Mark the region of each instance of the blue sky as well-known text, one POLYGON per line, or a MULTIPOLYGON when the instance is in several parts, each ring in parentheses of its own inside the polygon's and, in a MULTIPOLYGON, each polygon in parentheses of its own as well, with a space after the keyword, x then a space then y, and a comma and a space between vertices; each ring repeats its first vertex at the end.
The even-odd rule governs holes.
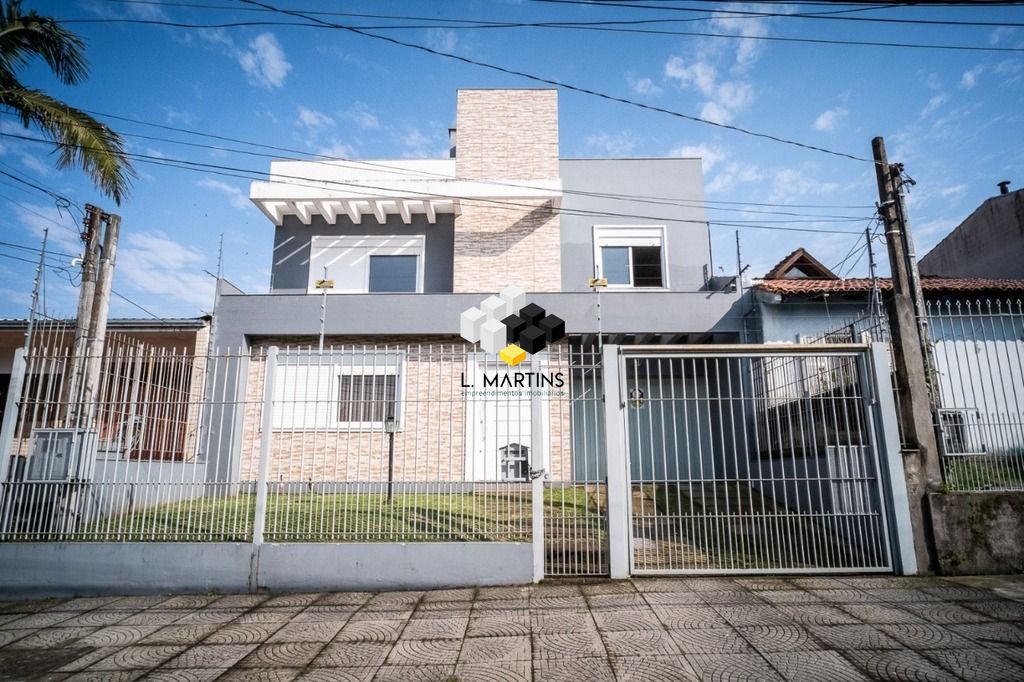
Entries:
MULTIPOLYGON (((358 26, 415 25, 413 29, 377 29, 380 34, 691 115, 869 158, 871 137, 885 135, 891 161, 902 161, 915 181, 908 206, 919 253, 924 253, 1007 179, 1024 185, 1024 29, 1006 26, 957 26, 728 15, 712 11, 823 12, 856 7, 648 0, 647 7, 699 7, 699 12, 541 2, 330 2, 273 0, 277 8, 510 22, 679 20, 632 27, 728 35, 723 38, 537 28, 457 29, 449 22, 322 16, 326 20, 358 26), (1017 52, 958 51, 802 44, 757 40, 766 36, 1015 48, 1017 52)), ((537 87, 537 83, 338 30, 275 25, 199 29, 120 23, 118 19, 203 23, 301 21, 230 0, 183 0, 161 4, 99 0, 52 2, 26 0, 25 6, 67 21, 87 41, 91 75, 84 85, 63 88, 38 64, 23 71, 22 80, 86 110, 316 154, 375 159, 444 156, 459 87, 537 87)), ((78 170, 56 171, 47 146, 9 136, 26 134, 9 114, 0 117, 0 169, 55 190, 79 203, 93 203, 123 215, 123 233, 114 289, 158 316, 192 316, 211 309, 218 240, 223 233, 225 276, 249 292, 267 290, 273 225, 248 201, 248 179, 139 162, 131 197, 120 208, 98 193, 78 170)), ((703 156, 711 222, 755 221, 768 226, 860 232, 869 224, 877 194, 871 165, 563 90, 560 96, 561 156, 703 156)), ((76 298, 71 256, 81 251, 74 231, 81 214, 56 208, 51 197, 1 176, 4 241, 37 247, 43 225, 49 225, 53 257, 44 282, 48 315, 73 312, 76 298)), ((99 116, 125 135, 131 153, 266 172, 270 158, 140 137, 145 136, 272 154, 264 149, 99 116)), ((741 229, 743 262, 756 277, 799 245, 832 267, 864 242, 862 236, 748 228, 741 229)), ((1024 24, 1024 7, 878 8, 833 16, 1024 24)), ((34 266, 11 257, 35 259, 31 251, 0 247, 0 317, 26 316, 34 266)), ((715 264, 735 272, 735 227, 714 226, 715 264)), ((113 300, 112 315, 147 317, 147 313, 121 299, 113 300)), ((867 261, 856 251, 840 269, 864 275, 867 261)))

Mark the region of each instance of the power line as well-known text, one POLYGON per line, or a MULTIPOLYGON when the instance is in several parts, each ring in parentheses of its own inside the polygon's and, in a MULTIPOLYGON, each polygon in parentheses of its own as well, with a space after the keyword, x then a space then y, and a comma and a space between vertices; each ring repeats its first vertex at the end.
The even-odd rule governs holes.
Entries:
MULTIPOLYGON (((1024 27, 1024 22, 967 21, 924 19, 903 19, 888 17, 858 17, 803 13, 764 12, 753 10, 732 10, 719 8, 715 10, 716 14, 727 15, 718 17, 719 19, 742 18, 786 18, 857 22, 924 25, 985 27, 989 28, 1004 27, 1024 27)), ((615 2, 608 0, 597 1, 593 0, 529 0, 536 3, 577 5, 582 6, 621 7, 633 9, 651 9, 661 11, 690 12, 707 12, 704 8, 674 6, 663 6, 635 3, 615 2)))
POLYGON ((603 22, 493 22, 446 24, 352 25, 339 24, 328 26, 304 22, 264 21, 239 21, 215 23, 203 23, 150 19, 116 18, 89 19, 60 19, 62 24, 113 24, 146 25, 188 29, 220 29, 276 26, 318 28, 334 28, 355 31, 380 30, 417 30, 444 27, 448 30, 527 29, 547 29, 671 36, 692 37, 856 47, 937 50, 1004 53, 1024 53, 1024 48, 1004 47, 989 45, 962 45, 856 40, 787 36, 749 35, 709 32, 664 30, 644 28, 629 28, 624 25, 675 23, 694 19, 678 20, 666 19, 609 21, 603 22))
POLYGON ((872 159, 788 139, 775 135, 753 131, 739 126, 718 122, 645 103, 558 81, 526 72, 508 68, 436 49, 423 45, 348 27, 290 11, 280 9, 268 4, 254 0, 239 0, 244 3, 267 8, 286 15, 295 16, 373 39, 443 57, 506 74, 515 76, 595 97, 708 125, 779 143, 861 162, 875 164, 872 159))
MULTIPOLYGON (((250 180, 262 180, 266 174, 261 171, 209 163, 134 153, 125 153, 128 157, 139 162, 250 180)), ((558 209, 561 215, 588 216, 639 219, 663 222, 688 223, 706 225, 709 221, 704 220, 604 211, 577 209, 567 209, 563 208, 558 209)), ((326 185, 382 191, 394 189, 357 182, 327 180, 274 173, 274 177, 297 181, 289 184, 323 190, 326 185)), ((410 193, 422 198, 457 199, 471 204, 535 209, 537 205, 504 200, 482 199, 410 189, 410 193)), ((741 221, 711 221, 715 225, 754 229, 842 234, 856 234, 850 231, 792 227, 748 223, 741 221)), ((10 133, 0 133, 1 136, 47 144, 46 140, 10 133)), ((83 145, 71 145, 78 148, 89 150, 96 149, 83 145)), ((825 220, 812 220, 817 223, 830 222, 825 220)), ((800 221, 789 220, 780 222, 791 223, 800 221)), ((863 218, 851 218, 851 220, 863 220, 863 218)))
MULTIPOLYGON (((860 216, 841 216, 779 211, 767 211, 713 206, 709 204, 742 205, 752 205, 783 208, 872 208, 871 206, 842 206, 832 207, 823 205, 756 204, 752 202, 718 202, 711 200, 702 201, 638 195, 594 192, 582 190, 562 189, 564 194, 633 202, 675 206, 741 213, 811 217, 825 221, 832 219, 845 220, 860 220, 860 216)), ((316 160, 294 159, 334 167, 338 161, 392 170, 397 174, 413 175, 448 180, 449 176, 371 161, 365 162, 349 159, 317 155, 316 160), (321 157, 330 161, 320 161, 321 157)), ((121 136, 162 142, 197 148, 228 152, 263 158, 282 160, 276 155, 242 149, 197 143, 157 136, 120 132, 121 136)), ((493 184, 521 188, 542 189, 521 183, 512 183, 500 181, 489 181, 493 184)), ((162 128, 170 127, 159 124, 152 124, 132 119, 127 119, 146 125, 155 125, 162 128)), ((255 143, 240 141, 239 143, 257 145, 255 143)), ((183 129, 178 129, 183 132, 193 132, 183 129)))
MULTIPOLYGON (((306 158, 282 159, 276 155, 259 153, 212 145, 204 145, 165 138, 124 133, 120 134, 158 141, 163 141, 212 150, 225 151, 281 160, 298 160, 311 162, 328 161, 323 165, 335 166, 340 162, 383 169, 399 174, 444 179, 451 179, 442 174, 374 161, 368 161, 311 153, 297 149, 272 145, 186 128, 157 123, 121 115, 93 110, 85 110, 90 114, 115 120, 227 142, 246 145, 300 156, 306 158)), ((836 209, 874 209, 873 205, 788 204, 764 202, 749 202, 701 199, 701 201, 646 195, 607 193, 568 189, 562 192, 582 196, 640 201, 644 203, 662 203, 691 202, 691 206, 718 204, 730 206, 748 206, 790 208, 836 209)), ((538 188, 517 182, 516 187, 538 188)), ((512 186, 498 181, 489 181, 493 184, 512 186)))

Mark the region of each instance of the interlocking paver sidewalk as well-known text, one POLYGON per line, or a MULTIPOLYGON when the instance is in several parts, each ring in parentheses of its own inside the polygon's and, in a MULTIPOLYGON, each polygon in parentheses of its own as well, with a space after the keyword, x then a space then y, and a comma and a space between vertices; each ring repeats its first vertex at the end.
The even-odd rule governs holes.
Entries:
POLYGON ((81 598, 0 603, 0 680, 458 680, 786 680, 840 682, 847 680, 1024 680, 1024 578, 955 579, 854 576, 850 577, 666 578, 417 592, 81 598))

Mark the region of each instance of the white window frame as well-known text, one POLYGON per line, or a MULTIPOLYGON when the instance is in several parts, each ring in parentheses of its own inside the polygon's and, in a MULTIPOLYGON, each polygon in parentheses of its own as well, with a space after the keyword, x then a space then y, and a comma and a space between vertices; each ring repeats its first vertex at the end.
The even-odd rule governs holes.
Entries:
POLYGON ((665 225, 593 225, 593 235, 594 277, 604 278, 601 248, 606 246, 613 247, 659 246, 661 255, 662 287, 638 287, 633 284, 632 248, 629 252, 629 266, 630 284, 608 284, 608 291, 665 291, 670 289, 667 249, 667 231, 665 225))
MULTIPOLYGON (((310 240, 309 268, 307 293, 319 295, 322 291, 314 286, 316 281, 323 278, 323 268, 325 264, 322 260, 323 252, 328 249, 340 249, 344 251, 334 257, 332 261, 356 249, 366 251, 359 258, 358 262, 362 268, 361 287, 356 288, 340 286, 326 291, 331 294, 369 293, 369 261, 371 255, 413 255, 417 257, 416 266, 416 286, 415 293, 422 293, 424 285, 425 255, 425 235, 314 235, 310 240)), ((382 294, 391 292, 377 292, 382 294)))
POLYGON ((384 430, 385 421, 343 421, 339 419, 341 397, 340 384, 342 375, 397 375, 394 399, 394 416, 397 431, 404 431, 404 401, 407 377, 407 363, 404 353, 399 360, 378 364, 345 364, 333 363, 324 365, 329 371, 326 389, 320 388, 320 395, 310 395, 319 384, 305 386, 306 392, 278 394, 275 386, 284 386, 282 371, 307 366, 283 362, 276 367, 279 374, 275 377, 274 416, 272 430, 277 431, 314 431, 326 429, 355 432, 365 431, 380 432, 384 430), (317 413, 319 404, 326 404, 328 419, 317 420, 317 413), (285 404, 290 401, 298 402, 304 412, 299 415, 285 404))

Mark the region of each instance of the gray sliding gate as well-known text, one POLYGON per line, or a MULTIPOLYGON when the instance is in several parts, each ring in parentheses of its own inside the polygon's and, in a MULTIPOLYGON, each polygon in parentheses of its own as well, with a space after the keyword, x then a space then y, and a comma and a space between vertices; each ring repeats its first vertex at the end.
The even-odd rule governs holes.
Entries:
POLYGON ((891 477, 885 459, 876 379, 878 359, 865 344, 823 348, 763 346, 640 348, 622 348, 619 368, 628 466, 631 573, 889 572, 897 568, 893 558, 891 477))

